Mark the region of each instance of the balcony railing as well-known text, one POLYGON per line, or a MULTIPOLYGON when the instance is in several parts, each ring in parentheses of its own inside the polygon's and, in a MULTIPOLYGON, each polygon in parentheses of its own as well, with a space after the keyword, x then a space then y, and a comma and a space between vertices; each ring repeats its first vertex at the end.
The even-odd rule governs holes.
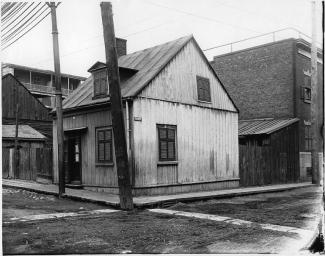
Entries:
MULTIPOLYGON (((289 27, 291 28, 286 28, 259 35, 228 43, 211 47, 203 50, 208 59, 213 59, 214 56, 230 53, 236 51, 245 49, 259 45, 278 41, 290 38, 303 39, 308 42, 311 42, 311 37, 296 29, 289 27)), ((316 44, 318 48, 322 49, 322 44, 318 42, 316 44)))
MULTIPOLYGON (((45 94, 54 95, 55 93, 55 87, 49 85, 49 86, 42 85, 36 84, 27 83, 23 82, 23 84, 28 90, 32 92, 45 94)), ((65 97, 66 96, 72 93, 73 90, 65 89, 67 88, 62 88, 62 93, 65 97)))

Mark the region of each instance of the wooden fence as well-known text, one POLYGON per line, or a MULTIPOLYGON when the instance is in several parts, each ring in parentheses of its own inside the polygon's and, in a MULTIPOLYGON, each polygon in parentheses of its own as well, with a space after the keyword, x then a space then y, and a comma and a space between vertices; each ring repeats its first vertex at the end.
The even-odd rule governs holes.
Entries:
POLYGON ((277 152, 274 148, 270 147, 251 145, 243 146, 245 145, 239 145, 239 154, 240 184, 243 186, 258 186, 262 185, 275 184, 296 182, 299 178, 299 169, 298 158, 294 156, 291 152, 277 152))
POLYGON ((13 172, 14 156, 12 148, 2 148, 2 178, 14 178, 28 180, 35 180, 38 178, 43 178, 52 180, 52 148, 19 148, 19 160, 18 169, 15 173, 13 172))

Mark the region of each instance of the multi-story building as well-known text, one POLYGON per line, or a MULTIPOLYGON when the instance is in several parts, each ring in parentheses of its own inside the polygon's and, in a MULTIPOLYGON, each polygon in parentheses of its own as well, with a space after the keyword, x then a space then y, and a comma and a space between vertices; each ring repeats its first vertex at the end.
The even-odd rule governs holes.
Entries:
MULTIPOLYGON (((54 71, 33 68, 14 64, 6 63, 2 63, 2 75, 5 75, 9 73, 15 76, 27 89, 47 107, 52 108, 55 106, 55 87, 54 81, 55 75, 54 71)), ((66 74, 61 74, 62 92, 63 98, 66 98, 72 91, 78 87, 80 83, 87 78, 66 74)))
MULTIPOLYGON (((217 56, 215 56, 211 64, 239 109, 239 120, 269 118, 299 118, 299 138, 300 168, 305 168, 310 166, 310 153, 312 144, 311 129, 311 44, 305 40, 290 38, 237 51, 217 56)), ((324 102, 323 95, 323 70, 322 51, 318 49, 318 127, 319 132, 317 137, 320 153, 322 150, 323 142, 322 133, 324 118, 323 106, 324 102)))

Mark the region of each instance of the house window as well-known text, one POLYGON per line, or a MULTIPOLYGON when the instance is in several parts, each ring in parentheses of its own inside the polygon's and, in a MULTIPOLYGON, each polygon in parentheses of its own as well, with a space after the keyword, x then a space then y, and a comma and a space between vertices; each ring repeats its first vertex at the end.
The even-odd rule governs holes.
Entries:
POLYGON ((305 103, 310 103, 311 99, 311 77, 307 75, 305 75, 304 78, 304 84, 301 88, 301 99, 303 99, 305 103))
POLYGON ((113 148, 112 129, 110 128, 101 128, 96 130, 96 153, 97 151, 96 159, 98 163, 112 163, 113 161, 113 156, 112 152, 113 148))
POLYGON ((211 102, 210 84, 209 79, 204 77, 196 76, 197 81, 197 85, 198 99, 200 101, 211 102))
POLYGON ((305 125, 305 131, 304 135, 305 143, 305 151, 311 151, 312 147, 312 141, 311 126, 309 125, 305 125))
POLYGON ((102 70, 101 70, 94 73, 94 97, 103 97, 107 96, 108 89, 107 74, 106 69, 102 70))
POLYGON ((157 126, 158 130, 159 151, 159 161, 176 161, 176 130, 177 130, 176 126, 166 125, 159 125, 157 126))

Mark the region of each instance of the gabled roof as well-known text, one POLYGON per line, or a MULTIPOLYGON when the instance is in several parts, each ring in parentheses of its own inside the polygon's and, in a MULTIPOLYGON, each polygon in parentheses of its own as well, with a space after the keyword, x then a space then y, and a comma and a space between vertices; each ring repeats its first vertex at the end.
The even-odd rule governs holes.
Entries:
MULTIPOLYGON (((192 35, 189 35, 160 45, 119 57, 118 62, 119 69, 134 71, 129 78, 120 82, 122 98, 130 98, 134 97, 138 94, 157 76, 184 47, 188 43, 192 40, 196 46, 200 54, 205 60, 210 69, 218 80, 231 101, 238 112, 238 109, 208 61, 192 35)), ((91 75, 87 80, 80 85, 76 90, 63 101, 63 110, 72 109, 88 106, 94 106, 109 102, 110 98, 109 97, 103 98, 93 99, 93 78, 91 75)), ((97 62, 88 70, 94 70, 101 69, 106 64, 102 62, 97 62)))
POLYGON ((238 129, 239 127, 239 136, 254 135, 270 134, 281 129, 286 127, 294 123, 299 121, 299 119, 298 118, 278 119, 270 118, 266 118, 268 119, 259 119, 243 120, 239 120, 238 129))
MULTIPOLYGON (((19 125, 18 128, 18 138, 21 140, 45 140, 46 138, 45 136, 30 126, 28 125, 19 125)), ((15 137, 15 132, 16 126, 14 125, 2 125, 2 138, 7 139, 14 139, 15 137)))
MULTIPOLYGON (((119 67, 128 68, 128 69, 139 70, 132 77, 122 83, 121 84, 121 93, 123 98, 126 98, 136 96, 171 60, 194 36, 190 35, 182 38, 143 50, 119 57, 118 61, 119 67)), ((92 99, 93 89, 93 79, 91 75, 86 81, 81 84, 76 90, 63 101, 63 109, 77 108, 83 106, 90 105, 94 105, 109 101, 109 97, 106 98, 92 99)), ((101 62, 96 62, 92 67, 97 68, 95 67, 101 66, 101 62)))

